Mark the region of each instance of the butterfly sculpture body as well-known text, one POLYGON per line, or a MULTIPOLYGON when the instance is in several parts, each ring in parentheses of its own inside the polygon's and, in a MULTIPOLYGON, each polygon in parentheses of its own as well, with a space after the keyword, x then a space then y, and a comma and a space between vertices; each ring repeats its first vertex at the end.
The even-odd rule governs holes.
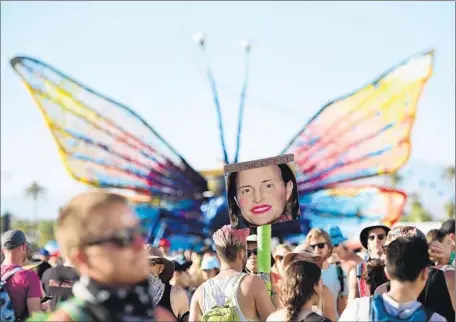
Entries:
MULTIPOLYGON (((202 237, 209 236, 210 230, 223 223, 227 223, 226 202, 223 192, 208 197, 208 178, 197 171, 144 120, 130 108, 88 87, 41 61, 28 57, 14 57, 10 64, 20 76, 43 115, 55 141, 68 173, 77 181, 96 187, 120 189, 133 192, 142 199, 138 204, 138 213, 150 222, 150 233, 156 236, 183 234, 202 237)), ((327 104, 305 125, 280 154, 294 153, 299 195, 303 224, 317 225, 325 220, 334 222, 349 221, 356 223, 379 221, 391 224, 397 221, 403 210, 406 199, 404 192, 373 185, 356 184, 357 180, 396 172, 407 162, 411 149, 410 134, 415 120, 418 100, 426 83, 432 74, 433 51, 416 55, 397 65, 364 87, 327 104)), ((221 170, 219 176, 211 174, 216 179, 222 179, 223 174, 221 170)), ((245 100, 246 82, 241 95, 245 100)), ((229 161, 224 149, 225 162, 229 161)), ((240 151, 236 151, 235 163, 240 151)))

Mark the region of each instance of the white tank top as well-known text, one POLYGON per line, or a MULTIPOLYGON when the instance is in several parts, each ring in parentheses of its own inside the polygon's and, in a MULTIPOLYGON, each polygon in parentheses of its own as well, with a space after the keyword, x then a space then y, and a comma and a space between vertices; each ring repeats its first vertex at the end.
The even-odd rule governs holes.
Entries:
POLYGON ((203 315, 215 306, 223 306, 228 298, 234 291, 234 295, 232 300, 238 314, 240 321, 255 321, 246 318, 240 309, 237 296, 238 296, 238 291, 243 277, 247 275, 247 274, 240 272, 233 275, 226 279, 210 279, 202 284, 202 307, 201 307, 203 315))

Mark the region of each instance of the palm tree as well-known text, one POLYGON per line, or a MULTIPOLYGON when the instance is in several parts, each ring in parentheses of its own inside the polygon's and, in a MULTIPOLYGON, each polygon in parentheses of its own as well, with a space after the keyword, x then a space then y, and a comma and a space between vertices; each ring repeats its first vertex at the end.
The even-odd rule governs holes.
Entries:
POLYGON ((445 209, 447 217, 450 219, 454 218, 455 212, 455 203, 454 201, 450 201, 445 204, 445 209))
POLYGON ((442 178, 448 181, 449 181, 452 186, 452 194, 449 201, 445 204, 445 210, 448 218, 454 218, 455 211, 454 188, 455 182, 454 184, 455 174, 455 166, 447 166, 449 167, 445 168, 442 174, 442 178))
POLYGON ((33 200, 34 204, 34 210, 33 212, 35 224, 35 233, 38 234, 38 201, 41 197, 45 195, 46 191, 46 189, 35 181, 33 181, 25 190, 25 192, 26 196, 31 198, 33 200))
POLYGON ((410 196, 410 206, 409 211, 404 221, 417 222, 419 222, 432 221, 432 217, 430 213, 426 210, 420 199, 419 195, 416 193, 412 193, 410 196))
POLYGON ((399 184, 403 181, 403 177, 398 172, 394 172, 389 175, 389 178, 390 184, 393 189, 397 188, 399 184))
POLYGON ((447 180, 449 181, 453 181, 455 177, 455 166, 449 166, 445 168, 442 175, 442 178, 447 180))

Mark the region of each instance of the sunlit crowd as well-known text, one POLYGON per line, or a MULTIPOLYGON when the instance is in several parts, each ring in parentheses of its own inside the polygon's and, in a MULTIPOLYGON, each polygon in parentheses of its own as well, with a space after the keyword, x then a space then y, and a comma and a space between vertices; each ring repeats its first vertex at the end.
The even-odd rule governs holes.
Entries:
POLYGON ((248 229, 233 229, 229 226, 223 226, 212 235, 212 245, 196 250, 175 250, 170 241, 162 238, 157 248, 147 243, 142 234, 139 221, 125 197, 111 192, 95 191, 77 195, 61 211, 56 221, 55 234, 58 245, 56 250, 41 249, 36 255, 37 261, 31 263, 29 247, 24 232, 15 229, 2 233, 1 246, 4 259, 1 266, 1 321, 356 321, 455 321, 455 219, 443 223, 441 228, 424 233, 414 226, 400 226, 392 228, 379 224, 366 227, 360 233, 359 240, 364 249, 356 253, 347 246, 348 239, 336 225, 327 230, 315 229, 309 231, 303 243, 298 245, 280 244, 272 248, 270 273, 259 272, 257 236, 248 229))

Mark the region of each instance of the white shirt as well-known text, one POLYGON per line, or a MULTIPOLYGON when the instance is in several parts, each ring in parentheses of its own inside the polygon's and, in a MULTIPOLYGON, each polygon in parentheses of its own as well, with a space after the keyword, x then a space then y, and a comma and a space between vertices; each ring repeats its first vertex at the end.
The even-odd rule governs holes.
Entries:
MULTIPOLYGON (((372 321, 371 316, 371 311, 370 307, 371 303, 371 297, 364 297, 352 300, 341 315, 338 321, 372 321)), ((385 307, 385 309, 389 315, 396 316, 400 313, 410 316, 422 306, 421 302, 416 301, 408 302, 410 303, 401 304, 395 301, 386 293, 382 294, 385 307)), ((429 321, 436 322, 447 322, 447 320, 442 316, 434 312, 429 321)))

